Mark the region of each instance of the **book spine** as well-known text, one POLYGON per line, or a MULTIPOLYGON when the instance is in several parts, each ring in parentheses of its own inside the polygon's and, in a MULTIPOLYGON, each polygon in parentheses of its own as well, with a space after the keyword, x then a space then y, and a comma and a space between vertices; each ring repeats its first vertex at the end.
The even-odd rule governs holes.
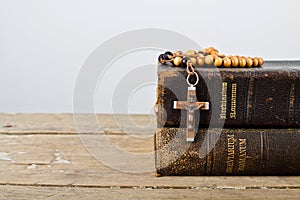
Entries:
MULTIPOLYGON (((202 127, 232 127, 265 128, 271 127, 275 128, 294 127, 300 127, 300 88, 299 79, 300 75, 299 70, 287 69, 212 69, 198 69, 198 73, 201 80, 197 86, 197 99, 200 101, 209 101, 211 106, 210 111, 202 111, 199 126, 202 127)), ((173 101, 186 100, 186 93, 187 87, 185 78, 187 73, 183 70, 170 69, 164 70, 158 72, 159 81, 157 89, 157 116, 159 127, 185 127, 186 110, 173 110, 173 101)), ((200 117, 199 112, 195 116, 200 117)))
POLYGON ((168 175, 300 175, 300 129, 211 129, 199 130, 195 142, 190 144, 185 141, 185 129, 175 128, 163 128, 157 130, 155 137, 156 167, 158 175, 168 175))
POLYGON ((300 77, 299 79, 300 75, 300 70, 298 73, 298 77, 296 81, 295 88, 295 93, 294 97, 295 97, 293 108, 295 109, 293 111, 294 115, 294 119, 293 123, 297 124, 298 126, 300 119, 300 77))

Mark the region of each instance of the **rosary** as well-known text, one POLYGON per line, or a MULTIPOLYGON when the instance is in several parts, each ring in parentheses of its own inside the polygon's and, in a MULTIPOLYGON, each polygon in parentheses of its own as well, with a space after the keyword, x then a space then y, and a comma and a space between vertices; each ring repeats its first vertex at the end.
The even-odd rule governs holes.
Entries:
POLYGON ((188 74, 186 80, 188 85, 187 94, 187 101, 174 101, 173 108, 176 109, 183 109, 187 110, 187 118, 186 122, 187 126, 186 131, 186 142, 193 142, 197 131, 195 127, 195 111, 199 109, 202 110, 209 110, 209 102, 198 102, 196 95, 196 86, 199 81, 199 77, 195 70, 196 67, 209 67, 214 66, 218 68, 256 68, 261 67, 264 63, 264 59, 255 57, 254 58, 242 56, 236 56, 220 54, 218 50, 212 47, 210 47, 198 51, 188 50, 184 55, 182 51, 178 51, 174 53, 168 51, 163 54, 159 55, 158 59, 159 63, 163 64, 172 63, 174 67, 181 67, 185 68, 188 74), (195 82, 191 84, 190 77, 195 77, 195 82))
POLYGON ((242 56, 236 56, 221 54, 216 48, 210 47, 198 51, 188 50, 184 55, 182 51, 178 51, 174 53, 168 51, 163 54, 159 55, 158 61, 163 64, 170 62, 176 67, 184 67, 191 66, 195 67, 214 66, 219 68, 223 67, 224 68, 242 68, 261 67, 264 63, 264 59, 255 57, 254 58, 242 56))

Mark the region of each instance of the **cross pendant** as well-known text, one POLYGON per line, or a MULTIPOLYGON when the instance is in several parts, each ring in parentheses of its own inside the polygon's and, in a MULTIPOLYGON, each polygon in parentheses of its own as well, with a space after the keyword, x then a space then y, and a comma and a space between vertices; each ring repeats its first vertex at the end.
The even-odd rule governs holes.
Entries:
POLYGON ((196 87, 192 85, 191 84, 188 88, 187 93, 187 101, 174 101, 173 109, 183 109, 187 110, 187 119, 186 123, 187 127, 186 132, 186 141, 189 142, 193 142, 197 129, 196 131, 195 122, 195 110, 199 110, 197 109, 204 110, 209 110, 209 102, 197 102, 196 91, 196 87))

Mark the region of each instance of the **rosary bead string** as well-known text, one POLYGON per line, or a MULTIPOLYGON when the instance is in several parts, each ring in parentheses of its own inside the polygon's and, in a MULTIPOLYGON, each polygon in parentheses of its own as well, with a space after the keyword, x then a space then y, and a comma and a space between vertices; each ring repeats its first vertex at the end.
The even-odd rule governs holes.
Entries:
POLYGON ((221 54, 218 50, 213 47, 209 47, 202 50, 195 51, 193 50, 188 50, 185 54, 181 51, 177 51, 172 54, 169 50, 163 54, 159 55, 158 60, 160 63, 165 64, 169 62, 173 64, 176 67, 187 67, 187 72, 191 75, 195 72, 190 69, 197 67, 202 67, 206 65, 209 66, 213 65, 219 68, 243 68, 247 67, 250 68, 257 67, 261 67, 264 63, 264 59, 255 57, 254 58, 242 56, 236 56, 221 54))

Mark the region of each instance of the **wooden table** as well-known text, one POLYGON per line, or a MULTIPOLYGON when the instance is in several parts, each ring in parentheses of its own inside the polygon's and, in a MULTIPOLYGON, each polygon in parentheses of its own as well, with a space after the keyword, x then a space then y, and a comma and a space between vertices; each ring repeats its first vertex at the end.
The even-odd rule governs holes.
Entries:
MULTIPOLYGON (((156 177, 154 171, 153 146, 153 135, 149 135, 150 128, 144 132, 129 127, 127 133, 121 132, 125 125, 115 123, 112 115, 103 115, 91 116, 99 121, 101 128, 90 121, 88 115, 76 116, 76 125, 72 114, 0 114, 0 199, 60 199, 64 198, 73 199, 149 199, 157 198, 162 199, 238 199, 242 198, 247 199, 300 199, 300 177, 294 177, 210 177, 156 177), (84 141, 83 137, 109 139, 113 148, 135 153, 137 157, 136 162, 118 163, 125 159, 111 154, 110 161, 103 161, 101 156, 111 153, 102 148, 100 142, 95 140, 95 144, 103 153, 98 156, 91 151, 91 146, 84 141), (144 152, 146 157, 141 158, 144 152), (137 167, 131 170, 130 166, 137 167), (136 171, 140 167, 142 171, 136 171)), ((148 116, 132 116, 138 125, 147 122, 148 116)), ((126 120, 129 116, 118 116, 119 121, 126 120)))

